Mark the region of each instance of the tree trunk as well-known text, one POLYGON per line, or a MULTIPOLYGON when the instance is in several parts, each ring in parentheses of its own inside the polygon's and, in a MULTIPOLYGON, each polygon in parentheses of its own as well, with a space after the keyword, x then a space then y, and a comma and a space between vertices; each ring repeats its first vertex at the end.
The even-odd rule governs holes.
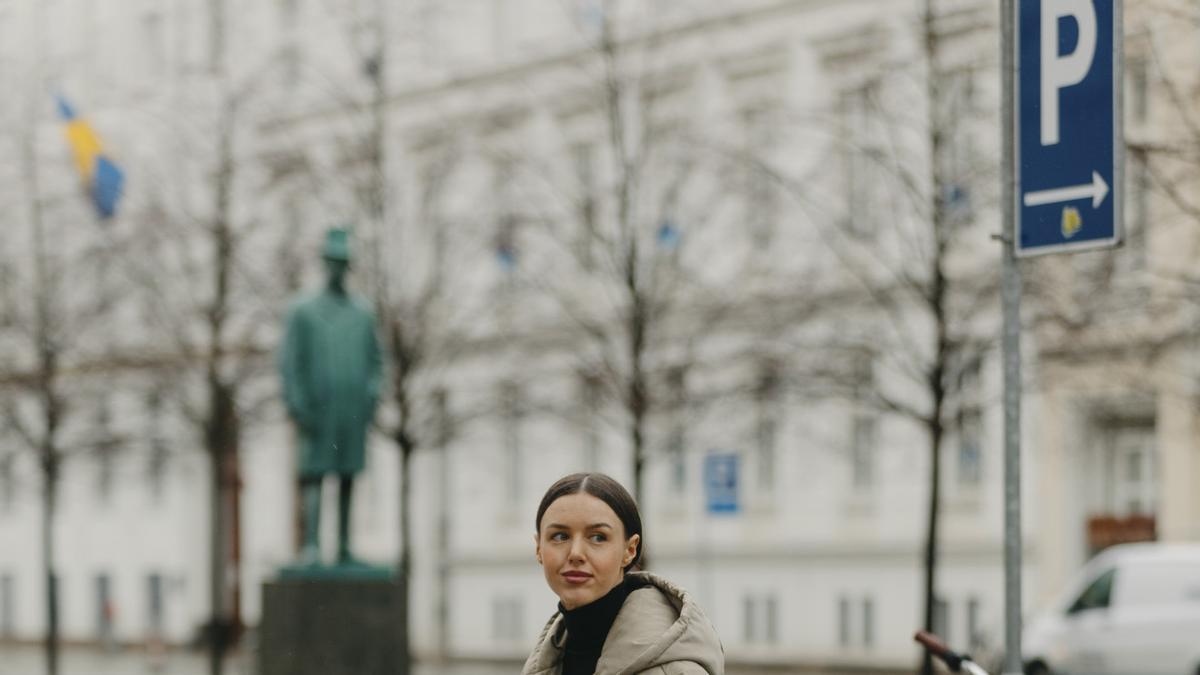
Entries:
POLYGON ((212 397, 208 443, 212 466, 211 487, 211 557, 210 562, 211 584, 211 619, 209 625, 209 638, 210 674, 221 675, 225 655, 236 640, 239 621, 237 607, 239 599, 238 521, 240 517, 238 494, 240 481, 238 463, 240 429, 234 406, 234 396, 228 387, 211 381, 212 397))
MULTIPOLYGON (((632 454, 634 499, 640 509, 645 512, 645 492, 644 477, 646 461, 645 444, 645 427, 648 410, 648 400, 645 370, 646 332, 646 314, 641 297, 636 287, 635 272, 631 272, 629 280, 632 304, 629 320, 630 378, 629 386, 630 440, 632 454)), ((649 561, 647 549, 643 544, 640 565, 641 569, 648 569, 649 561)), ((636 257, 633 258, 632 265, 636 265, 636 257)))
MULTIPOLYGON (((205 433, 206 446, 212 466, 211 520, 211 609, 209 649, 211 675, 222 675, 224 656, 235 640, 238 611, 239 583, 236 538, 239 504, 237 498, 240 430, 237 415, 237 389, 222 378, 221 371, 226 354, 225 325, 229 310, 230 282, 236 244, 231 227, 232 200, 235 176, 234 137, 238 102, 235 94, 223 92, 218 113, 217 152, 213 191, 213 218, 211 230, 213 253, 212 304, 207 308, 208 346, 206 369, 206 385, 209 399, 205 433)), ((214 74, 221 81, 224 77, 224 0, 212 0, 214 74)))
POLYGON ((208 625, 209 671, 211 675, 221 675, 224 654, 226 646, 223 619, 225 613, 224 600, 225 577, 224 524, 224 515, 222 485, 223 461, 219 454, 214 454, 211 461, 210 494, 210 617, 208 625))
POLYGON ((59 465, 59 453, 56 442, 62 409, 55 389, 59 354, 52 317, 52 308, 57 295, 55 275, 49 271, 37 165, 37 155, 34 142, 35 134, 29 133, 22 144, 24 176, 30 201, 30 223, 34 249, 33 259, 35 280, 34 297, 36 305, 35 324, 35 348, 38 355, 39 365, 36 393, 41 400, 44 428, 38 449, 43 476, 42 548, 45 583, 47 623, 45 645, 47 675, 58 675, 59 623, 57 577, 55 569, 54 531, 59 465))
MULTIPOLYGON (((924 630, 934 632, 935 613, 937 600, 936 593, 936 585, 938 534, 940 503, 940 475, 941 471, 940 448, 941 430, 931 428, 930 459, 930 491, 928 507, 927 535, 925 543, 924 562, 924 630)), ((930 675, 934 672, 930 651, 924 650, 921 669, 922 675, 930 675)))
POLYGON ((47 675, 58 675, 59 638, 57 584, 57 576, 54 564, 54 517, 56 506, 57 474, 57 460, 51 455, 53 448, 44 448, 43 467, 44 480, 43 499, 42 547, 46 597, 47 622, 45 644, 46 668, 47 675))
POLYGON ((400 453, 400 552, 398 569, 399 617, 399 627, 397 636, 400 661, 397 675, 409 675, 412 663, 409 640, 409 604, 410 592, 412 551, 411 536, 411 460, 415 445, 411 436, 402 431, 398 434, 397 443, 400 453))
MULTIPOLYGON (((40 369, 37 385, 37 392, 41 400, 44 428, 39 451, 44 481, 43 492, 42 537, 43 561, 46 583, 47 622, 45 646, 47 671, 48 675, 58 675, 59 629, 57 576, 55 568, 54 535, 59 459, 56 437, 58 431, 61 411, 55 389, 58 354, 51 327, 51 299, 54 293, 46 267, 45 238, 41 220, 41 207, 37 195, 35 172, 31 167, 31 184, 33 201, 33 231, 35 246, 34 259, 37 282, 36 295, 37 305, 36 330, 40 369)), ((27 145, 29 166, 33 167, 31 143, 27 145)))
POLYGON ((438 591, 437 595, 438 657, 443 664, 448 660, 450 653, 450 613, 449 598, 450 576, 450 536, 451 520, 449 512, 450 504, 450 473, 448 447, 443 431, 439 430, 439 440, 437 449, 439 454, 438 511, 438 591))
MULTIPOLYGON (((937 603, 938 531, 940 516, 941 448, 943 437, 943 416, 946 394, 945 374, 951 353, 947 322, 947 302, 948 280, 944 269, 947 242, 944 191, 945 179, 941 162, 945 137, 941 119, 938 70, 939 38, 935 23, 936 15, 935 0, 924 0, 923 17, 923 38, 927 71, 926 78, 926 94, 928 107, 931 192, 930 196, 933 255, 931 261, 929 294, 927 300, 936 331, 933 358, 926 383, 931 397, 932 408, 926 423, 929 438, 930 460, 928 518, 924 557, 924 629, 933 633, 937 603)), ((926 649, 923 653, 921 671, 923 675, 933 675, 932 654, 926 649)))

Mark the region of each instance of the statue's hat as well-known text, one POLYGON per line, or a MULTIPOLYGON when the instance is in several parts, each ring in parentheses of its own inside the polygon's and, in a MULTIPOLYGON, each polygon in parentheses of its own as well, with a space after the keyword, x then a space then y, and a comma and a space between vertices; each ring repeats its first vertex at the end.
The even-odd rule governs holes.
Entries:
POLYGON ((327 259, 346 261, 350 261, 349 233, 346 228, 335 227, 329 229, 326 235, 322 256, 327 259))

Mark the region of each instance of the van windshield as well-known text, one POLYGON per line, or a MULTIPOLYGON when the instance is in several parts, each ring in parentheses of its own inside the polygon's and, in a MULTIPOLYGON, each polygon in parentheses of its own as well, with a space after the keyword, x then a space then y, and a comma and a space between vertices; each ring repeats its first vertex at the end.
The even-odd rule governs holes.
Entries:
POLYGON ((1108 570, 1095 579, 1080 595, 1068 610, 1068 614, 1073 614, 1087 610, 1107 608, 1110 603, 1112 589, 1116 574, 1116 568, 1108 570))

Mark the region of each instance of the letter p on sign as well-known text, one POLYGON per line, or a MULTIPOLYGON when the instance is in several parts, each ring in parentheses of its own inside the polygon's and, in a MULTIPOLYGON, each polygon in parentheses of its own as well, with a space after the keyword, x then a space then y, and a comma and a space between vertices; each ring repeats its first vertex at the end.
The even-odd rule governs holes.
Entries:
POLYGON ((1059 90, 1080 83, 1090 70, 1095 53, 1097 38, 1096 12, 1092 0, 1041 0, 1041 142, 1043 146, 1056 145, 1060 139, 1059 90), (1073 18, 1078 25, 1078 39, 1073 52, 1063 55, 1059 55, 1059 20, 1065 17, 1073 18))

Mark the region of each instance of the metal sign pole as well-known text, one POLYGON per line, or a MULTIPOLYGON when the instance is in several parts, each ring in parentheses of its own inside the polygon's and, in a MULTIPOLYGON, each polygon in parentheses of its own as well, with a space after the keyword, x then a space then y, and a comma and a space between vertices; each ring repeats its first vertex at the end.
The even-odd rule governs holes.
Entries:
POLYGON ((1023 671, 1021 652, 1021 568, 1020 413, 1021 397, 1020 304, 1021 284, 1014 251, 1017 234, 1014 227, 1015 195, 1014 118, 1014 90, 1016 77, 1014 0, 1001 0, 1002 53, 1001 57, 1002 79, 1001 123, 1002 133, 1002 291, 1003 319, 1002 344, 1004 368, 1004 553, 1005 587, 1005 655, 1003 673, 1007 675, 1020 675, 1023 671))

